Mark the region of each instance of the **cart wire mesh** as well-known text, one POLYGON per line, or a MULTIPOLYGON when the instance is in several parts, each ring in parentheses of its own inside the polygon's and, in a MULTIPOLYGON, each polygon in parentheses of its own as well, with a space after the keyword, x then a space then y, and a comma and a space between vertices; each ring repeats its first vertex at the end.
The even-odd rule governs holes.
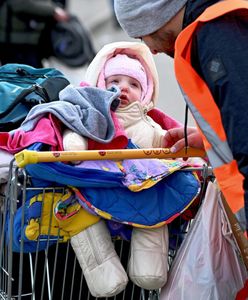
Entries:
MULTIPOLYGON (((13 160, 10 166, 9 173, 9 180, 5 190, 5 194, 1 196, 0 227, 0 299, 31 299, 35 300, 40 299, 79 299, 90 300, 94 299, 139 300, 158 300, 160 291, 156 290, 150 291, 142 289, 129 282, 125 290, 121 293, 113 297, 107 298, 98 298, 92 297, 88 289, 78 262, 73 250, 69 242, 63 243, 58 239, 52 241, 53 237, 48 233, 47 247, 40 252, 39 245, 43 241, 39 234, 37 242, 37 250, 31 253, 24 252, 24 237, 22 232, 20 243, 20 249, 19 253, 13 251, 13 242, 11 239, 14 229, 13 222, 17 207, 21 207, 22 211, 21 216, 21 227, 23 227, 25 222, 25 207, 27 192, 38 192, 44 196, 47 192, 54 194, 57 192, 65 193, 65 188, 59 187, 32 187, 30 184, 30 176, 26 174, 24 169, 16 167, 13 160)), ((186 221, 179 217, 168 226, 170 240, 168 261, 171 266, 179 248, 188 231, 193 219, 186 221)), ((123 266, 126 270, 129 257, 130 242, 123 240, 117 239, 113 241, 116 251, 120 258, 123 266)), ((202 180, 201 185, 200 201, 197 203, 200 207, 208 181, 213 179, 212 169, 208 166, 204 166, 201 168, 189 168, 189 171, 195 171, 200 172, 202 180)))

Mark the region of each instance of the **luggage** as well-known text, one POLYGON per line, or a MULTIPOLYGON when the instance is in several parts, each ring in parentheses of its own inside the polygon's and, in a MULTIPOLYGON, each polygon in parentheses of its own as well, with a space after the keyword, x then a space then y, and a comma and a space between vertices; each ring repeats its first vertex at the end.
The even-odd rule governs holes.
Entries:
POLYGON ((91 62, 96 54, 90 33, 87 29, 75 15, 71 15, 67 21, 63 22, 57 22, 53 20, 52 22, 47 22, 45 28, 42 33, 40 40, 40 46, 43 50, 43 57, 46 58, 54 57, 58 59, 58 61, 71 68, 81 67, 91 62))
POLYGON ((37 104, 58 100, 58 93, 70 83, 66 78, 64 74, 54 68, 35 68, 28 65, 20 64, 6 64, 0 67, 0 132, 6 132, 19 127, 21 123, 25 118, 30 109, 37 104))
POLYGON ((52 57, 53 55, 60 61, 66 65, 70 67, 81 67, 90 62, 95 57, 96 53, 94 49, 90 34, 84 26, 76 16, 71 16, 67 22, 57 22, 53 28, 51 28, 52 57))

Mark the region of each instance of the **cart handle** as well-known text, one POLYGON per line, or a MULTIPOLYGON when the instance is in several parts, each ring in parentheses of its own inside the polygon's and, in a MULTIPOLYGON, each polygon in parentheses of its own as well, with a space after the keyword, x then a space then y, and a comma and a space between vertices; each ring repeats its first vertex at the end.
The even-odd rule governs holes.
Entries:
POLYGON ((156 148, 134 149, 125 149, 103 150, 95 150, 73 151, 41 151, 43 152, 28 150, 24 150, 14 155, 18 167, 23 167, 29 164, 33 164, 41 162, 50 162, 67 161, 90 160, 115 160, 149 158, 153 158, 164 159, 169 158, 192 157, 206 157, 205 151, 201 149, 192 148, 188 147, 190 148, 185 148, 175 153, 172 153, 169 148, 156 148))

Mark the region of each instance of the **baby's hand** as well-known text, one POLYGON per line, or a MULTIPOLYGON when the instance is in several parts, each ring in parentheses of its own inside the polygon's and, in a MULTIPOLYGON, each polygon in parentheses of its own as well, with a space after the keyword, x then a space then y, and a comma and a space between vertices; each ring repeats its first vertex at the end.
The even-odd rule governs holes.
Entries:
MULTIPOLYGON (((77 151, 88 150, 88 139, 85 137, 84 137, 69 129, 66 129, 63 133, 63 145, 64 151, 77 151)), ((70 163, 74 164, 78 164, 82 161, 73 161, 70 163)))
POLYGON ((88 148, 88 139, 69 129, 66 129, 63 133, 63 146, 65 151, 78 151, 87 150, 88 148))
POLYGON ((56 7, 54 10, 54 19, 58 22, 65 22, 69 20, 69 16, 67 12, 63 9, 59 7, 56 7))

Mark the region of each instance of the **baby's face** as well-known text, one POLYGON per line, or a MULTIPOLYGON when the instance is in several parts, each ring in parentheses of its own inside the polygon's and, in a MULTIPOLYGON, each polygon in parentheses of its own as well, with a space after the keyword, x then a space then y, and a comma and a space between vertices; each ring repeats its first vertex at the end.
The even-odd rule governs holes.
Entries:
POLYGON ((106 80, 106 87, 109 88, 114 85, 118 86, 120 88, 121 94, 119 98, 121 100, 120 107, 124 107, 128 105, 133 102, 141 100, 142 90, 140 83, 135 79, 129 76, 123 75, 115 75, 108 77, 106 80))

